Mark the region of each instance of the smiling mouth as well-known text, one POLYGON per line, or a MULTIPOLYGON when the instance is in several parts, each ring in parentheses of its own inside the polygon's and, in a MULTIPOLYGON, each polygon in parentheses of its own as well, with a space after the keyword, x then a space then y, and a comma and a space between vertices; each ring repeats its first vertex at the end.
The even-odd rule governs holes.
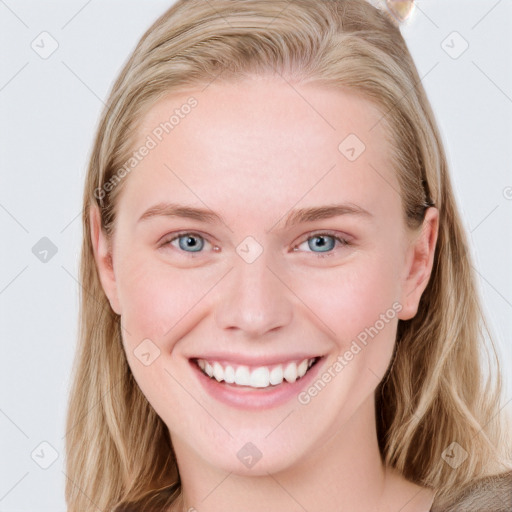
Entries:
POLYGON ((209 361, 202 359, 194 359, 193 361, 203 374, 219 382, 223 382, 229 385, 259 389, 275 387, 280 385, 284 382, 293 383, 305 376, 308 371, 317 363, 320 357, 313 357, 307 359, 292 361, 284 364, 280 364, 269 366, 250 367, 245 365, 227 364, 222 364, 216 361, 209 361))

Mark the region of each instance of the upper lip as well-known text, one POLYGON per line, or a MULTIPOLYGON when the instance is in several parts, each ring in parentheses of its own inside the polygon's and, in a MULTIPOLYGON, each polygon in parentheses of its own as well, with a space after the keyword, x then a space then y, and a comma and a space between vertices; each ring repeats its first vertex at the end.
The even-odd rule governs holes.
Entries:
POLYGON ((318 358, 323 357, 318 354, 301 352, 292 354, 255 356, 250 356, 238 354, 216 353, 210 353, 199 355, 190 358, 188 359, 195 360, 201 359, 207 361, 211 361, 241 366, 268 366, 284 364, 294 361, 302 361, 306 359, 318 358))

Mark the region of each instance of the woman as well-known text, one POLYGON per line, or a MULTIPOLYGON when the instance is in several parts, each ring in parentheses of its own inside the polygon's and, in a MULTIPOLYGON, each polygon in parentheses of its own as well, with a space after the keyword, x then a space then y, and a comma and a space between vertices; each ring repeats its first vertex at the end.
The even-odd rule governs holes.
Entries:
POLYGON ((511 481, 510 443, 500 410, 501 381, 492 341, 490 349, 498 368, 486 382, 481 355, 485 329, 466 240, 453 195, 443 148, 428 101, 405 43, 390 16, 362 0, 271 2, 262 0, 179 1, 148 29, 116 81, 98 130, 85 185, 83 224, 81 330, 74 385, 70 399, 67 444, 67 499, 70 511, 107 510, 238 511, 271 510, 393 511, 508 510, 511 481))

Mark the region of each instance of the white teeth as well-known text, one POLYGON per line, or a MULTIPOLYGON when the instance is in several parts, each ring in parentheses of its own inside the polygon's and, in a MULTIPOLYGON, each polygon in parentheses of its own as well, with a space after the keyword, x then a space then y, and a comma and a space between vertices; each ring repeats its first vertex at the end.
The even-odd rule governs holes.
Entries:
POLYGON ((297 379, 297 367, 296 363, 292 362, 291 361, 286 367, 284 371, 284 379, 288 382, 292 383, 296 381, 297 379))
POLYGON ((298 377, 303 377, 306 373, 308 369, 308 360, 303 360, 297 368, 297 373, 298 377))
POLYGON ((232 366, 227 366, 224 372, 224 379, 226 382, 227 383, 234 383, 235 381, 235 372, 232 366))
POLYGON ((218 362, 214 362, 213 367, 213 375, 217 381, 221 382, 224 378, 224 371, 222 367, 218 362))
POLYGON ((269 386, 270 373, 268 367, 260 367, 254 370, 253 370, 250 376, 250 387, 263 388, 269 386))
POLYGON ((219 362, 215 361, 211 363, 202 359, 197 359, 197 364, 202 371, 211 378, 215 378, 219 382, 224 381, 229 384, 235 384, 241 386, 247 386, 255 388, 265 388, 282 384, 284 380, 289 383, 293 383, 298 379, 304 376, 314 363, 317 358, 311 358, 296 362, 290 362, 283 369, 283 365, 278 365, 271 368, 264 366, 258 367, 252 370, 247 366, 238 366, 234 367, 230 365, 224 367, 219 362))
POLYGON ((281 384, 283 380, 283 369, 281 365, 278 366, 274 368, 273 368, 270 374, 269 380, 270 384, 274 385, 281 384))
POLYGON ((246 386, 250 384, 250 375, 249 368, 246 366, 240 366, 236 369, 235 374, 235 382, 237 385, 246 386))

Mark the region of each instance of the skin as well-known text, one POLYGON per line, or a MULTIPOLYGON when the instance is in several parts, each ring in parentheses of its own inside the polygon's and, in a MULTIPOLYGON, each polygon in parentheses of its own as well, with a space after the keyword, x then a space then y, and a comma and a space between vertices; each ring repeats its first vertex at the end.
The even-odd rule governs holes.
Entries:
MULTIPOLYGON (((428 208, 423 226, 414 232, 406 228, 396 176, 390 162, 390 149, 378 108, 354 94, 311 84, 291 86, 280 79, 259 77, 239 83, 213 83, 205 89, 171 94, 155 103, 140 124, 138 144, 193 94, 199 104, 138 165, 122 184, 113 239, 108 241, 100 227, 97 208, 91 208, 91 234, 102 285, 114 311, 122 317, 123 343, 130 366, 140 388, 169 429, 177 457, 184 496, 174 509, 212 512, 269 510, 425 512, 430 509, 434 493, 410 482, 382 464, 377 442, 373 395, 391 360, 398 321, 413 318, 431 273, 438 228, 438 210, 428 208), (397 301, 403 308, 307 406, 293 399, 281 406, 246 412, 217 401, 203 390, 188 358, 211 350, 248 355, 306 353, 325 355, 320 364, 328 369, 362 331, 373 324, 397 301), (349 203, 368 210, 372 216, 343 215, 284 227, 285 218, 291 209, 328 205, 334 203, 349 203), (158 215, 138 223, 139 217, 150 207, 164 200, 217 211, 226 222, 215 223, 158 215), (341 141, 351 132, 365 142, 366 150, 352 163, 337 149, 341 141), (327 229, 350 240, 350 245, 335 244, 327 256, 316 249, 314 235, 327 229), (185 230, 204 237, 204 249, 194 254, 179 248, 179 241, 168 236, 185 230), (133 352, 148 337, 162 351, 150 366, 142 365, 133 352), (252 263, 245 262, 235 249, 249 235, 263 247, 263 253, 252 263), (248 441, 257 446, 263 456, 251 469, 243 466, 236 454, 248 441)), ((335 239, 327 237, 329 248, 335 239)))

